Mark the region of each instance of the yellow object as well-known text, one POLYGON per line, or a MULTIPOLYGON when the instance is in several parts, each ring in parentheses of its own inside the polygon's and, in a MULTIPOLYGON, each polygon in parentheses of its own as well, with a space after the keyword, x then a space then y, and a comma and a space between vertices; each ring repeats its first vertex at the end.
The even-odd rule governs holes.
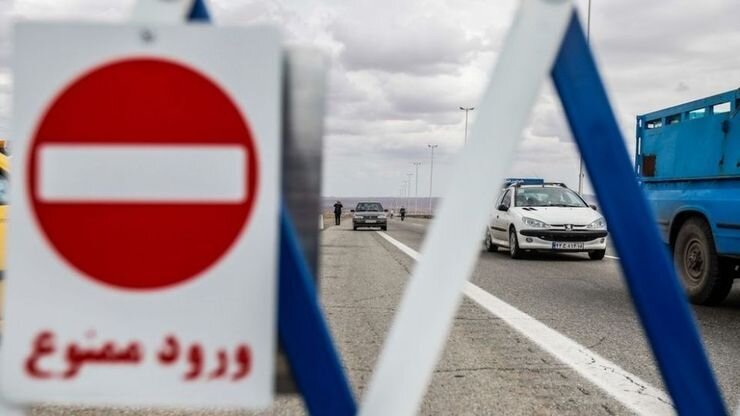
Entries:
MULTIPOLYGON (((4 282, 6 243, 7 202, 8 181, 9 171, 9 157, 0 152, 0 280, 0 307, 2 307, 4 302, 4 282)), ((0 324, 2 324, 2 315, 0 315, 0 324)), ((2 144, 4 148, 4 140, 2 144)), ((1 310, 5 308, 0 308, 1 310)))
POLYGON ((0 273, 4 273, 5 269, 5 252, 7 209, 8 174, 9 172, 9 157, 1 153, 0 154, 0 273))

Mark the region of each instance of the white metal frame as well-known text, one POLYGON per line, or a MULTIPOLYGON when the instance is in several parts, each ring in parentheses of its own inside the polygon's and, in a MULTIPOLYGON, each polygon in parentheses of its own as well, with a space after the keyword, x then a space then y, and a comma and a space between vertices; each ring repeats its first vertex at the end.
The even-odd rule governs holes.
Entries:
POLYGON ((472 129, 469 144, 464 148, 453 169, 451 184, 422 248, 422 257, 411 278, 383 349, 359 414, 363 416, 378 415, 410 415, 417 411, 444 345, 454 315, 460 302, 464 285, 473 270, 479 251, 479 237, 486 224, 488 212, 499 188, 490 184, 502 183, 517 144, 543 82, 550 72, 572 13, 572 3, 567 0, 523 0, 488 86, 478 108, 481 113, 472 129))

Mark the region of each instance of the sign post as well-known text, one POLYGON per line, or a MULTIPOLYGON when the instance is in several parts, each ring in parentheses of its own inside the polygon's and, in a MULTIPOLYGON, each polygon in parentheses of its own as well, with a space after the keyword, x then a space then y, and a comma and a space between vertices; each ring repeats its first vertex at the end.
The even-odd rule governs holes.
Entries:
MULTIPOLYGON (((16 69, 32 65, 45 69, 17 77, 15 137, 21 138, 16 158, 27 167, 14 177, 17 185, 12 248, 8 324, 2 354, 3 395, 20 404, 37 403, 260 408, 272 402, 276 324, 294 378, 311 414, 353 415, 357 408, 318 303, 312 269, 316 270, 315 238, 302 223, 299 235, 285 207, 279 208, 281 142, 288 144, 282 163, 300 161, 282 185, 284 191, 296 198, 294 178, 319 172, 325 63, 314 51, 295 49, 284 55, 272 30, 173 25, 186 16, 189 21, 208 22, 210 18, 203 0, 140 0, 134 11, 135 26, 24 24, 16 37, 16 69), (280 141, 280 122, 288 138, 280 141)), ((307 184, 318 196, 318 182, 307 184)))

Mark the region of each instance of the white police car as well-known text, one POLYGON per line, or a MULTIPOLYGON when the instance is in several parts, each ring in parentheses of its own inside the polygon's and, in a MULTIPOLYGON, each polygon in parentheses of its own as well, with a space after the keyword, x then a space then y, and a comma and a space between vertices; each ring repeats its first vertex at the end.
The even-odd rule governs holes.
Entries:
POLYGON ((496 201, 485 237, 485 248, 491 252, 497 251, 498 247, 508 248, 511 257, 516 259, 522 257, 525 251, 574 252, 586 252, 591 259, 598 260, 603 259, 606 248, 607 232, 605 219, 593 207, 588 205, 578 194, 560 183, 546 183, 542 181, 515 181, 506 187, 496 201))

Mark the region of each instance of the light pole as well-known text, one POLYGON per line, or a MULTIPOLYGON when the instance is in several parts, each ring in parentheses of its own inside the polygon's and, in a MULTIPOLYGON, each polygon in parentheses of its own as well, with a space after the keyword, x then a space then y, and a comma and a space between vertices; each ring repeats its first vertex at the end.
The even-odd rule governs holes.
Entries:
POLYGON ((433 181, 433 172, 434 154, 434 150, 439 146, 437 145, 428 144, 428 147, 431 151, 430 175, 429 192, 429 209, 430 217, 433 213, 432 199, 433 181))
MULTIPOLYGON (((583 161, 583 157, 579 149, 579 173, 578 190, 578 194, 581 195, 583 194, 584 170, 583 161)), ((590 37, 591 15, 591 0, 588 0, 587 19, 587 44, 591 45, 590 44, 590 37)))
POLYGON ((459 109, 465 111, 465 133, 464 144, 468 143, 467 142, 468 119, 468 112, 473 110, 476 108, 472 107, 464 107, 460 106, 459 109))
POLYGON ((410 209, 410 187, 411 181, 410 183, 411 178, 413 175, 413 173, 407 173, 408 180, 407 181, 408 185, 407 190, 407 211, 411 210, 410 209))
POLYGON ((403 202, 405 196, 407 191, 406 190, 406 182, 402 180, 399 196, 400 201, 398 206, 399 212, 401 207, 404 207, 403 202))
POLYGON ((419 167, 421 164, 421 162, 412 162, 415 167, 415 203, 414 207, 415 207, 414 211, 418 216, 418 171, 419 167))
POLYGON ((399 210, 403 203, 403 199, 405 194, 405 183, 402 181, 401 185, 399 189, 399 198, 398 196, 396 206, 396 210, 399 210))

